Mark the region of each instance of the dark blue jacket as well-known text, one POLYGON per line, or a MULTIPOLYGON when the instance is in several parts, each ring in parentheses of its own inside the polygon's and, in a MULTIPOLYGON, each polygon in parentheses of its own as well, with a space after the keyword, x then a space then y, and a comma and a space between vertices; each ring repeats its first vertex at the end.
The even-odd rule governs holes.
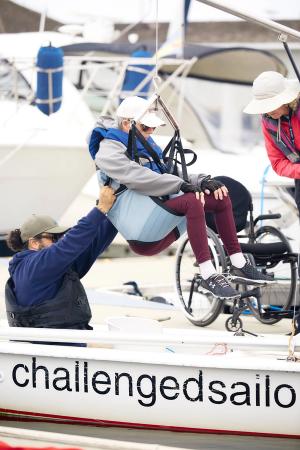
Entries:
POLYGON ((22 251, 16 254, 9 263, 9 272, 14 282, 15 288, 15 293, 18 304, 26 306, 37 304, 48 299, 54 298, 62 284, 65 274, 70 268, 76 272, 81 279, 89 270, 97 258, 110 244, 117 234, 117 230, 101 212, 97 208, 93 208, 90 213, 79 221, 77 225, 70 229, 63 238, 56 243, 47 248, 38 251, 28 250, 22 251))

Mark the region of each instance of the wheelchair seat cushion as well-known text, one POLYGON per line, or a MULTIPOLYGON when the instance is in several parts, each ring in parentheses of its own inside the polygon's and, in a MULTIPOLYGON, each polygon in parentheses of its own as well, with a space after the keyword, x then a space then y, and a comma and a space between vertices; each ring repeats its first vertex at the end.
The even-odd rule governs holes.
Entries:
POLYGON ((289 249, 287 247, 285 243, 281 242, 276 242, 272 243, 241 243, 241 249, 243 253, 249 253, 253 255, 254 256, 264 256, 281 255, 288 252, 289 249))

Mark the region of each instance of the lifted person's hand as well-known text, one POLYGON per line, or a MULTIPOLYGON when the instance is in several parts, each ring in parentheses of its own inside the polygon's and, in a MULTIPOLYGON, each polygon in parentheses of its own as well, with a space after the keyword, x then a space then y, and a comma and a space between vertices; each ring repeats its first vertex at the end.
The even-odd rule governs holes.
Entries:
POLYGON ((228 195, 228 190, 226 186, 221 182, 213 178, 209 175, 202 179, 202 180, 200 185, 202 190, 208 195, 211 193, 213 193, 216 200, 221 200, 228 195))
POLYGON ((204 207, 205 203, 204 193, 199 185, 195 185, 187 182, 183 182, 181 185, 180 190, 185 193, 191 193, 189 192, 195 193, 196 198, 201 202, 204 207))
POLYGON ((114 194, 114 190, 109 186, 105 186, 100 190, 99 199, 97 203, 97 207, 102 213, 106 214, 111 208, 116 199, 116 197, 114 194))

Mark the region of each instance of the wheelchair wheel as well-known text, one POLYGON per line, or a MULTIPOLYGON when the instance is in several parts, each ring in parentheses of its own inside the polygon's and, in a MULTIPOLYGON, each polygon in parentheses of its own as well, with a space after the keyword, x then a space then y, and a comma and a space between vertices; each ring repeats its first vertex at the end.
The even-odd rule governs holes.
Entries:
POLYGON ((242 328, 243 324, 242 320, 239 318, 238 317, 235 321, 232 316, 226 320, 225 325, 226 330, 230 332, 236 332, 240 330, 242 328))
MULTIPOLYGON (((210 294, 203 292, 199 283, 200 277, 198 265, 186 233, 182 239, 181 243, 178 247, 176 254, 176 285, 177 297, 179 304, 185 315, 194 325, 203 327, 212 323, 219 315, 223 306, 223 301, 214 297, 210 294)), ((216 273, 222 273, 226 267, 226 259, 223 247, 215 233, 211 230, 207 229, 209 247, 212 261, 216 268, 216 273)))
MULTIPOLYGON (((259 314, 255 317, 263 323, 268 324, 274 324, 281 320, 281 317, 274 317, 276 312, 287 311, 293 303, 295 296, 297 284, 297 263, 295 258, 290 257, 274 258, 270 257, 269 260, 260 263, 259 259, 255 258, 258 267, 261 266, 263 271, 273 274, 276 284, 271 284, 260 288, 261 297, 260 302, 263 310, 275 313, 273 317, 265 318, 259 314)), ((263 226, 258 229, 255 235, 255 243, 268 243, 281 242, 285 245, 288 252, 291 253, 292 251, 290 244, 286 237, 277 229, 271 226, 263 226)))

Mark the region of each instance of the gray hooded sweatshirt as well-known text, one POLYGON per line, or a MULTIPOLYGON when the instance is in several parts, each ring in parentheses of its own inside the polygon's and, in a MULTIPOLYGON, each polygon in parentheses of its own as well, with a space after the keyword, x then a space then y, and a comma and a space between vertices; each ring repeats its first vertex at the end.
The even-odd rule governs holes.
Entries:
MULTIPOLYGON (((117 182, 124 185, 129 189, 139 192, 141 194, 152 196, 160 196, 178 193, 183 182, 183 179, 175 175, 169 174, 160 174, 129 159, 125 153, 127 149, 121 142, 108 139, 103 139, 100 144, 100 148, 96 155, 95 162, 98 168, 111 178, 117 182)), ((117 128, 116 122, 112 119, 108 117, 100 117, 95 126, 106 128, 117 128)), ((199 184, 205 175, 192 175, 189 177, 192 184, 199 184)))

